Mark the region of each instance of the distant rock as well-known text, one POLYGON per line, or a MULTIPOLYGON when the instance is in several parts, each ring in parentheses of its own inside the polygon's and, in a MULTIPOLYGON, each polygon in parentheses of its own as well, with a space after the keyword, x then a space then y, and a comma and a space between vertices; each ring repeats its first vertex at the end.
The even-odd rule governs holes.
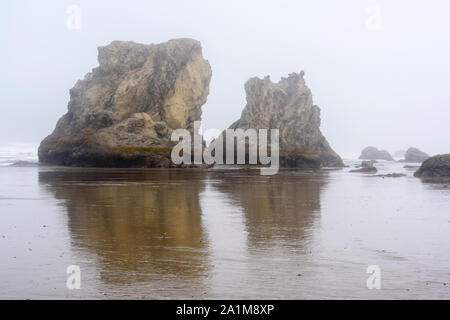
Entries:
POLYGON ((367 161, 362 161, 359 167, 359 169, 350 170, 349 172, 354 173, 376 173, 378 168, 374 167, 374 163, 377 161, 371 160, 367 161))
POLYGON ((422 178, 445 178, 450 179, 450 154, 444 154, 442 155, 437 155, 429 158, 423 162, 421 166, 414 174, 414 176, 422 178))
POLYGON ((239 119, 228 128, 233 129, 240 128, 244 130, 251 128, 256 129, 279 129, 280 149, 280 167, 317 168, 322 166, 331 167, 343 167, 343 161, 339 156, 330 146, 320 129, 320 108, 313 104, 312 95, 304 80, 304 71, 298 73, 292 73, 286 78, 282 78, 278 83, 273 83, 268 76, 263 79, 256 77, 249 79, 245 84, 246 97, 247 103, 239 119))
POLYGON ((405 154, 405 151, 403 150, 398 150, 394 152, 393 156, 397 158, 404 158, 405 154))
POLYGON ((373 167, 362 167, 358 169, 351 170, 348 172, 353 173, 376 173, 378 171, 376 167, 372 166, 373 167))
POLYGON ((359 158, 359 159, 370 160, 383 160, 394 161, 394 160, 387 150, 379 150, 375 147, 369 146, 362 150, 361 154, 359 158))
POLYGON ((170 137, 173 129, 184 128, 193 131, 193 122, 201 119, 201 107, 206 101, 209 90, 211 71, 208 61, 203 58, 200 42, 190 39, 175 39, 164 43, 148 45, 123 41, 114 41, 109 45, 98 48, 98 56, 99 66, 91 71, 71 89, 67 113, 59 120, 53 133, 42 141, 38 152, 40 163, 75 166, 120 167, 170 167, 175 165, 169 160, 172 144, 170 137))
POLYGON ((421 163, 430 157, 427 153, 423 152, 420 150, 412 147, 408 149, 405 154, 405 162, 421 163))
POLYGON ((386 174, 374 175, 377 177, 383 177, 381 178, 390 177, 395 178, 402 177, 406 176, 406 174, 400 173, 388 173, 390 174, 386 174))

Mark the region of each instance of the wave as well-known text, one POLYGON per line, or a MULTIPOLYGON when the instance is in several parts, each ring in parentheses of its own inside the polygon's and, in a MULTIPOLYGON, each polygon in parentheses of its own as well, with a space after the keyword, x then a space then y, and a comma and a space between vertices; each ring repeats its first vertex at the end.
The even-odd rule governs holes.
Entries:
POLYGON ((31 165, 35 165, 38 163, 37 148, 33 146, 13 145, 8 146, 4 146, 0 147, 0 166, 9 166, 14 165, 18 166, 27 165, 27 166, 31 165))

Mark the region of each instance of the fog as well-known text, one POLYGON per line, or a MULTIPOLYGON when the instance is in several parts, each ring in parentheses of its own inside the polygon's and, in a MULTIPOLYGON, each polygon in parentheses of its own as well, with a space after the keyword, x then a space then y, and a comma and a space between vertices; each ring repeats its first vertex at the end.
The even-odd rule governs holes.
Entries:
POLYGON ((97 47, 115 40, 128 40, 145 43, 161 43, 173 38, 190 37, 201 41, 205 58, 209 60, 213 73, 208 100, 203 107, 203 127, 224 129, 238 118, 245 104, 244 83, 249 77, 270 75, 273 82, 291 72, 305 70, 305 79, 313 94, 314 103, 321 108, 322 121, 321 129, 333 148, 342 156, 358 153, 364 147, 370 145, 391 151, 415 146, 431 154, 450 152, 448 126, 450 118, 450 36, 449 1, 272 1, 93 1, 18 1, 2 1, 0 25, 2 44, 0 90, 0 141, 1 145, 26 144, 36 145, 54 129, 57 120, 66 112, 70 88, 97 64, 97 47), (80 10, 80 28, 68 28, 69 5, 76 5, 80 10))

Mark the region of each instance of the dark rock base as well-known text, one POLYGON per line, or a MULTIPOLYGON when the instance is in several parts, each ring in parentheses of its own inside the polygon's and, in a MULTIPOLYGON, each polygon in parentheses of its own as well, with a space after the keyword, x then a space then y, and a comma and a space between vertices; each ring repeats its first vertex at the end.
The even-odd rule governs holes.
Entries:
POLYGON ((421 166, 414 174, 414 176, 426 179, 446 180, 450 180, 450 154, 445 154, 443 155, 437 155, 430 158, 424 161, 421 166))

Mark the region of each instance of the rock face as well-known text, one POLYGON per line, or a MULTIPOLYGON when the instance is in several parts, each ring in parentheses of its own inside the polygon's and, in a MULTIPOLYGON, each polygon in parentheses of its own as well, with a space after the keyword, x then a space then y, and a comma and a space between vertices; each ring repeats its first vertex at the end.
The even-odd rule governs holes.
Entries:
POLYGON ((201 106, 206 102, 211 74, 210 64, 202 56, 202 50, 199 42, 191 39, 175 39, 164 43, 147 45, 131 42, 115 41, 106 46, 98 48, 98 56, 99 66, 90 72, 71 89, 67 113, 59 120, 53 133, 42 141, 38 152, 40 162, 61 165, 116 167, 170 167, 175 165, 170 160, 171 143, 170 136, 174 129, 183 128, 193 131, 193 122, 201 119, 201 106))
POLYGON ((442 155, 437 155, 427 159, 423 162, 421 166, 414 174, 414 176, 424 178, 445 178, 450 179, 450 154, 444 154, 442 155))
POLYGON ((416 148, 411 147, 411 148, 408 149, 405 154, 405 162, 415 162, 420 163, 424 161, 430 157, 429 155, 416 148))
POLYGON ((369 146, 362 150, 361 154, 359 158, 359 159, 370 160, 383 160, 392 161, 394 160, 387 150, 379 150, 375 147, 369 146))
POLYGON ((343 163, 341 158, 331 148, 320 130, 320 108, 313 104, 311 91, 305 84, 303 70, 299 73, 291 73, 287 78, 283 78, 277 83, 273 83, 268 76, 263 79, 256 77, 249 79, 245 85, 247 104, 242 112, 240 119, 233 123, 229 128, 234 129, 240 128, 244 130, 251 128, 256 129, 279 129, 280 157, 280 167, 316 168, 321 166, 342 167, 343 163))

